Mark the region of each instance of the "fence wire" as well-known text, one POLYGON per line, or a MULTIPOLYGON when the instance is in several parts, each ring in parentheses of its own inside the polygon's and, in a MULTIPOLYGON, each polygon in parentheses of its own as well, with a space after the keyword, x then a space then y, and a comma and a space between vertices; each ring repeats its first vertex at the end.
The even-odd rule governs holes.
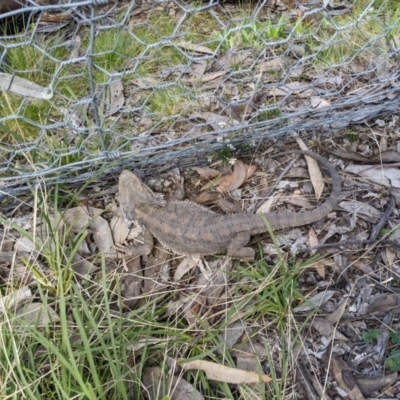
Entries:
POLYGON ((108 2, 104 0, 65 2, 5 0, 0 6, 0 97, 0 168, 2 193, 15 194, 24 189, 34 177, 45 178, 47 182, 83 182, 99 169, 118 171, 127 167, 163 170, 179 164, 192 165, 213 157, 234 157, 235 151, 267 138, 277 138, 296 132, 316 132, 321 135, 369 122, 399 112, 399 67, 400 7, 395 0, 312 1, 308 3, 290 0, 224 3, 220 2, 152 1, 108 2))

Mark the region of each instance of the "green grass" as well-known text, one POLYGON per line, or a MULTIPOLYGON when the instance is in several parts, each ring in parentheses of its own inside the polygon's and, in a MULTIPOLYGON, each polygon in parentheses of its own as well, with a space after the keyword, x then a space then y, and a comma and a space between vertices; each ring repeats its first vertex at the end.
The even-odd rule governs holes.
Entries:
POLYGON ((152 92, 149 96, 147 101, 149 111, 158 118, 169 117, 183 113, 188 114, 195 111, 196 107, 196 103, 194 93, 178 86, 171 86, 170 88, 162 89, 152 92))

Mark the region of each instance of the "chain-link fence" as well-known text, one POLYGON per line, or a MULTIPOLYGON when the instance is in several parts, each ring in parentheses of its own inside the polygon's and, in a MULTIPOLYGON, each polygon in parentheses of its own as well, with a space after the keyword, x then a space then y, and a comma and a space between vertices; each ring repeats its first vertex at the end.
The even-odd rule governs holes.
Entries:
POLYGON ((305 2, 293 0, 225 3, 220 2, 156 1, 107 2, 103 0, 68 2, 6 0, 2 2, 0 20, 0 85, 1 183, 3 192, 15 193, 34 177, 45 177, 48 182, 82 181, 104 165, 115 170, 140 165, 164 170, 180 163, 188 165, 198 162, 199 157, 233 157, 236 150, 253 144, 264 138, 277 137, 300 131, 326 133, 374 120, 389 113, 398 113, 400 103, 399 90, 400 6, 396 0, 330 0, 305 2))

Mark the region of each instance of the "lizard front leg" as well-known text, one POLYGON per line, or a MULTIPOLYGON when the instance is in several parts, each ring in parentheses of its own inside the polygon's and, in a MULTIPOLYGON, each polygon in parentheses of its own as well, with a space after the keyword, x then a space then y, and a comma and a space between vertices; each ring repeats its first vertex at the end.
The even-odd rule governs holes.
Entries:
POLYGON ((251 248, 246 246, 250 240, 250 233, 246 232, 242 232, 233 237, 229 243, 227 247, 227 255, 233 258, 248 261, 254 260, 255 255, 255 251, 251 248))
POLYGON ((151 253, 153 249, 154 245, 154 240, 152 235, 149 230, 143 228, 143 231, 139 238, 140 239, 134 239, 138 242, 128 246, 124 245, 115 245, 118 251, 122 253, 127 257, 135 257, 147 255, 151 253))

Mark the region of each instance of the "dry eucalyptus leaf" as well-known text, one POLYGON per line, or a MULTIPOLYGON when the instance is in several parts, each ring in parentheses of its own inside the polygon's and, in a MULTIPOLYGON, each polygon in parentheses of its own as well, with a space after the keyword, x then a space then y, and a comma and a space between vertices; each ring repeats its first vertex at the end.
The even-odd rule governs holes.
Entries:
POLYGON ((213 55, 215 52, 209 48, 201 45, 195 44, 193 44, 189 42, 183 41, 179 41, 181 42, 177 42, 176 45, 184 49, 202 53, 209 54, 213 55))
POLYGON ((146 347, 150 345, 154 345, 159 343, 163 340, 159 338, 153 338, 146 335, 141 337, 141 339, 137 340, 133 343, 132 344, 127 346, 127 350, 131 351, 136 352, 140 350, 144 347, 146 347))
POLYGON ((182 259, 177 268, 173 278, 174 282, 179 282, 186 273, 195 267, 196 267, 200 260, 200 257, 191 256, 187 256, 182 259))
POLYGON ((289 95, 295 95, 301 98, 309 98, 317 93, 314 88, 310 88, 309 82, 305 82, 293 81, 295 82, 290 82, 283 85, 279 87, 274 88, 270 90, 269 95, 275 97, 285 97, 289 95))
POLYGON ((325 319, 333 324, 336 324, 342 318, 348 304, 348 300, 346 300, 342 302, 336 310, 329 314, 325 316, 325 319))
POLYGON ((314 296, 311 298, 307 299, 307 301, 294 309, 297 312, 301 312, 308 311, 313 309, 318 308, 323 304, 327 302, 336 292, 334 291, 325 291, 318 293, 314 296))
POLYGON ((34 251, 39 249, 43 244, 41 238, 37 237, 36 238, 35 237, 37 246, 27 237, 26 236, 22 236, 16 241, 15 246, 15 250, 19 253, 30 253, 34 251))
POLYGON ((322 107, 327 107, 331 105, 327 100, 320 97, 314 96, 312 97, 311 98, 311 104, 312 108, 317 109, 324 108, 322 107))
POLYGON ((126 239, 127 239, 130 232, 130 230, 126 222, 125 222, 123 217, 122 217, 119 213, 114 215, 110 222, 110 227, 112 231, 115 245, 116 244, 120 244, 124 243, 126 239))
POLYGON ((372 304, 368 307, 368 313, 386 313, 391 310, 396 310, 397 313, 400 309, 400 294, 399 293, 395 294, 382 294, 378 295, 372 304))
POLYGON ((352 214, 356 212, 358 217, 362 218, 372 223, 376 223, 381 218, 382 212, 377 209, 369 204, 352 200, 350 201, 343 201, 338 204, 344 210, 352 214))
POLYGON ((136 257, 129 260, 126 264, 122 278, 123 286, 123 295, 124 299, 123 301, 125 306, 131 309, 135 306, 139 299, 142 284, 143 280, 143 273, 141 268, 140 257, 136 257))
POLYGON ((91 229, 98 248, 99 252, 103 253, 108 257, 113 258, 117 256, 114 246, 114 241, 110 227, 107 221, 99 215, 105 211, 97 208, 80 206, 67 210, 64 214, 64 221, 68 226, 73 225, 72 232, 78 232, 89 225, 90 229, 91 229))
MULTIPOLYGON (((310 179, 314 188, 315 194, 318 201, 320 199, 324 189, 324 180, 318 164, 318 161, 309 156, 305 156, 310 176, 310 179)), ((308 149, 304 142, 299 138, 296 140, 302 150, 308 150, 308 149)))
MULTIPOLYGON (((314 229, 312 228, 310 228, 309 233, 309 242, 310 248, 319 244, 318 237, 314 229)), ((318 267, 316 267, 317 272, 318 272, 323 279, 325 276, 325 270, 323 267, 323 271, 320 271, 324 274, 322 276, 318 270, 318 267)), ((316 251, 317 250, 313 250, 310 255, 314 255, 316 251)))
POLYGON ((353 376, 352 369, 346 362, 334 354, 329 354, 329 346, 328 349, 322 357, 322 360, 327 367, 329 367, 332 373, 340 388, 345 391, 349 399, 356 400, 364 400, 364 397, 359 389, 353 376))
POLYGON ((191 65, 191 67, 189 73, 191 76, 199 78, 203 76, 204 75, 207 68, 207 61, 205 60, 200 60, 195 62, 191 65))
POLYGON ((53 308, 45 305, 41 303, 28 303, 17 309, 16 313, 18 317, 18 320, 23 321, 29 325, 33 325, 37 327, 46 327, 55 322, 59 322, 60 318, 53 308))
POLYGON ((163 400, 161 399, 180 400, 186 399, 195 400, 205 400, 201 393, 196 390, 191 384, 182 378, 169 374, 159 367, 148 367, 143 369, 142 379, 142 383, 145 389, 143 393, 146 398, 150 400, 163 400))
POLYGON ((32 293, 29 287, 27 286, 26 286, 19 289, 8 295, 0 296, 0 315, 7 309, 14 309, 24 302, 33 297, 32 293))
POLYGON ((291 195, 293 196, 283 199, 285 203, 294 205, 300 207, 304 210, 309 209, 314 209, 315 207, 305 196, 296 194, 291 195))
POLYGON ((183 370, 190 370, 192 369, 201 370, 205 372, 208 379, 232 384, 236 384, 257 383, 261 381, 265 383, 271 382, 272 380, 269 376, 255 372, 251 372, 239 369, 229 367, 212 362, 201 360, 195 360, 187 362, 185 359, 178 359, 179 364, 183 370))
POLYGON ((96 271, 100 268, 90 262, 80 255, 80 254, 76 253, 74 256, 74 261, 72 266, 75 273, 81 276, 83 276, 96 271))
POLYGON ((147 77, 143 78, 136 78, 131 81, 132 84, 142 89, 148 89, 153 88, 153 87, 158 85, 159 84, 158 80, 152 77, 147 77))
POLYGON ((83 229, 88 227, 89 222, 93 220, 97 216, 102 214, 106 210, 90 207, 79 206, 66 210, 64 214, 64 221, 70 228, 72 225, 72 232, 77 233, 83 229))
POLYGON ((380 166, 372 165, 356 165, 348 165, 345 169, 346 172, 352 173, 361 177, 364 177, 375 183, 377 183, 385 187, 390 188, 400 188, 400 171, 398 168, 390 167, 381 168, 380 166))
POLYGON ((228 50, 220 59, 216 60, 213 66, 212 70, 215 71, 223 69, 228 71, 237 65, 244 66, 244 61, 248 58, 253 54, 249 51, 240 51, 235 47, 228 50))
POLYGON ((242 321, 244 320, 238 320, 226 326, 219 336, 220 336, 221 340, 225 345, 224 347, 227 349, 232 349, 233 347, 243 335, 246 329, 246 324, 242 321))
POLYGON ((206 297, 197 293, 191 293, 189 294, 181 294, 182 307, 181 307, 183 319, 184 317, 190 325, 194 326, 195 329, 202 327, 204 330, 204 326, 209 326, 207 320, 202 320, 202 324, 200 327, 199 320, 199 316, 201 316, 206 308, 206 297))
POLYGON ((230 275, 229 273, 232 268, 233 263, 231 258, 225 257, 226 258, 218 259, 213 261, 208 264, 212 273, 210 274, 204 271, 201 272, 196 281, 196 286, 201 288, 201 292, 206 298, 207 304, 210 306, 214 306, 219 304, 225 301, 221 293, 226 289, 227 285, 230 275))
POLYGON ((206 191, 202 191, 204 192, 199 193, 196 197, 192 199, 192 201, 198 204, 204 204, 213 203, 217 201, 221 196, 221 194, 217 192, 206 191))
POLYGON ((274 195, 274 197, 269 198, 261 204, 261 205, 257 210, 256 212, 257 214, 262 213, 266 214, 266 213, 270 212, 271 208, 276 201, 282 196, 282 193, 278 193, 274 195))
POLYGON ((192 167, 192 169, 196 171, 202 178, 211 179, 215 178, 221 175, 221 172, 215 169, 207 167, 202 168, 200 167, 192 167))
POLYGON ((40 86, 35 83, 23 78, 19 77, 15 75, 4 73, 0 73, 0 90, 9 91, 22 96, 31 97, 38 99, 44 100, 48 100, 53 97, 53 93, 51 87, 44 87, 40 86))
POLYGON ((312 327, 317 330, 320 334, 328 338, 333 338, 334 340, 349 341, 349 339, 338 331, 332 323, 323 318, 317 318, 319 317, 312 319, 312 327))
POLYGON ((109 85, 108 91, 109 90, 107 102, 108 106, 107 114, 112 115, 118 112, 125 103, 125 99, 123 91, 123 86, 122 82, 120 78, 115 78, 109 85))
POLYGON ((216 79, 221 77, 226 74, 226 71, 218 71, 220 72, 215 72, 203 75, 204 76, 199 77, 195 77, 184 79, 182 79, 182 82, 191 83, 203 83, 210 82, 216 79))
POLYGON ((257 168, 256 166, 249 166, 238 160, 234 163, 234 168, 233 172, 223 177, 217 188, 221 191, 225 191, 230 192, 238 188, 245 182, 253 175, 257 168))

